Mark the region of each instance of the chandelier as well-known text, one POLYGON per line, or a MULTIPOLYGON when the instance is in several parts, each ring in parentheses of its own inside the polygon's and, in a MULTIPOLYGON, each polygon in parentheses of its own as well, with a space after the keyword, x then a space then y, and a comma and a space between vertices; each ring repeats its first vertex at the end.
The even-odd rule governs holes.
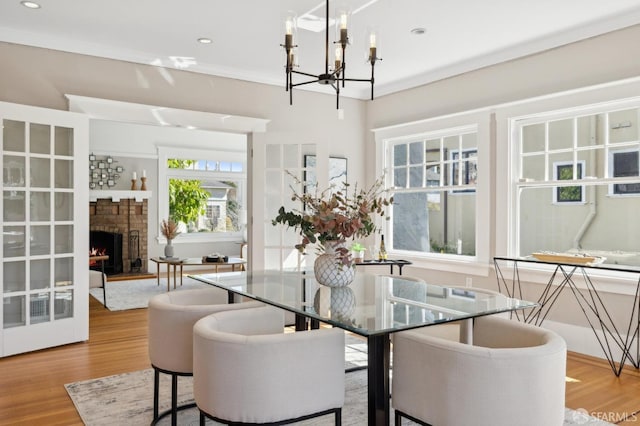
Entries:
POLYGON ((349 14, 345 11, 340 11, 337 15, 335 22, 337 40, 332 43, 336 45, 334 62, 330 68, 329 53, 330 49, 329 34, 329 0, 326 0, 325 27, 325 63, 324 72, 318 75, 297 70, 297 57, 294 50, 299 46, 294 41, 294 36, 297 30, 297 18, 293 15, 288 16, 285 21, 285 43, 280 45, 285 49, 286 55, 286 89, 289 93, 290 106, 293 104, 293 88, 304 85, 315 83, 332 86, 336 93, 336 109, 340 108, 340 84, 344 89, 346 81, 359 82, 369 82, 371 86, 371 100, 374 100, 374 69, 376 61, 383 60, 377 56, 376 34, 373 30, 368 33, 369 45, 367 62, 371 63, 371 75, 369 79, 346 78, 345 73, 346 68, 345 51, 349 41, 347 25, 349 14), (294 83, 293 78, 294 74, 313 78, 305 81, 294 83))

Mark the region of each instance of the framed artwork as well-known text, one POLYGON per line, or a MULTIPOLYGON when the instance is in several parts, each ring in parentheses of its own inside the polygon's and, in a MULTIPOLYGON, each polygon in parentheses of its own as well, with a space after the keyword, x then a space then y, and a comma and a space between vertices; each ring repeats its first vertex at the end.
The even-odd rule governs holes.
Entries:
MULTIPOLYGON (((340 188, 344 185, 342 184, 347 181, 347 159, 339 157, 329 157, 329 187, 340 188)), ((317 177, 316 173, 317 163, 316 155, 304 155, 304 168, 305 166, 304 180, 306 184, 305 191, 309 193, 317 190, 317 177)))

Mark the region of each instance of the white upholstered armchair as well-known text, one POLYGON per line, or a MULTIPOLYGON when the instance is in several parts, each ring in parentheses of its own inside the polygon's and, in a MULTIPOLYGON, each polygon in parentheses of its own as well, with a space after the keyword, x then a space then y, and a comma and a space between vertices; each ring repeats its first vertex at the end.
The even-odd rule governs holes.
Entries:
POLYGON ((566 344, 560 336, 548 330, 508 319, 489 316, 475 319, 473 327, 473 346, 432 336, 412 330, 395 334, 393 349, 392 405, 396 412, 396 426, 405 417, 435 426, 457 426, 480 425, 503 426, 554 426, 563 424, 564 416, 566 358, 566 344))
POLYGON ((259 308, 216 313, 199 320, 194 327, 194 397, 200 412, 200 425, 204 424, 206 417, 228 424, 282 424, 327 414, 334 414, 337 425, 341 424, 341 409, 344 403, 344 331, 337 329, 323 329, 283 334, 284 318, 282 310, 270 307, 259 308))
POLYGON ((177 407, 177 382, 178 376, 191 376, 193 369, 193 326, 200 318, 215 312, 263 306, 260 302, 252 302, 227 304, 227 291, 213 288, 177 291, 157 295, 150 299, 148 307, 148 348, 150 360, 154 371, 154 424, 167 414, 171 413, 173 425, 177 424, 177 410, 190 406, 177 407), (171 411, 159 414, 159 373, 170 374, 172 379, 171 400, 171 411))

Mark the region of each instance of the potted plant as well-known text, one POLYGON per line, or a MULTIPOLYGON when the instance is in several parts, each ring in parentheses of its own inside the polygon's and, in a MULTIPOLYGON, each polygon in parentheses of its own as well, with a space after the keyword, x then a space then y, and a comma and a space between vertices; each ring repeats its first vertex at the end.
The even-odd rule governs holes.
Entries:
POLYGON ((165 257, 168 258, 174 258, 174 250, 172 244, 172 240, 177 237, 181 233, 178 229, 178 224, 171 219, 167 220, 162 220, 160 229, 162 234, 167 240, 167 244, 164 249, 165 257))
MULTIPOLYGON (((353 261, 350 250, 345 245, 348 240, 367 237, 377 230, 375 222, 376 216, 385 217, 385 208, 392 203, 393 198, 386 199, 383 195, 383 176, 375 181, 373 185, 367 189, 358 189, 356 185, 351 192, 349 186, 345 181, 341 190, 331 187, 321 192, 298 194, 292 186, 292 200, 301 202, 304 210, 295 209, 288 211, 283 207, 279 209, 278 214, 272 222, 273 225, 282 224, 296 229, 302 238, 300 243, 295 246, 299 251, 304 253, 308 244, 321 243, 319 249, 329 256, 320 255, 314 265, 314 270, 318 279, 318 262, 325 262, 328 267, 332 267, 332 271, 327 271, 324 275, 330 276, 341 275, 334 270, 339 267, 347 277, 353 279, 353 261)), ((297 184, 304 184, 297 177, 289 173, 297 184)), ((322 279, 317 280, 322 283, 322 279)))
POLYGON ((357 242, 353 242, 350 248, 354 262, 357 263, 361 263, 364 259, 364 253, 366 249, 361 243, 357 242))

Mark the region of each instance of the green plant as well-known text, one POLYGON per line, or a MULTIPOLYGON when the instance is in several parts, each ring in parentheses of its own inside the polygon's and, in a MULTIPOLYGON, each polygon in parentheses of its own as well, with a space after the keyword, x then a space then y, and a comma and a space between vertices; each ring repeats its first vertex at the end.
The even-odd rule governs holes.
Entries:
MULTIPOLYGON (((273 225, 282 224, 296 229, 302 238, 301 242, 295 246, 300 252, 304 252, 308 244, 319 242, 323 244, 328 241, 343 243, 348 239, 357 238, 365 238, 377 230, 375 223, 375 216, 385 217, 385 207, 394 202, 392 197, 388 199, 383 196, 384 191, 383 186, 384 180, 381 176, 370 188, 358 190, 357 185, 351 193, 348 184, 343 182, 343 189, 337 191, 333 188, 329 188, 321 192, 298 194, 292 186, 292 200, 301 202, 305 209, 304 211, 295 209, 290 211, 281 206, 276 217, 271 221, 273 225)), ((337 250, 337 257, 342 264, 351 266, 350 250, 343 247, 337 250)), ((289 173, 297 184, 305 184, 292 174, 289 173)))
POLYGON ((199 180, 170 179, 169 186, 169 212, 170 218, 177 222, 182 222, 186 224, 196 221, 200 216, 206 212, 206 204, 210 195, 209 192, 202 188, 199 180))
POLYGON ((361 252, 366 250, 366 249, 363 244, 362 244, 358 242, 353 242, 350 248, 351 251, 357 252, 361 252))

